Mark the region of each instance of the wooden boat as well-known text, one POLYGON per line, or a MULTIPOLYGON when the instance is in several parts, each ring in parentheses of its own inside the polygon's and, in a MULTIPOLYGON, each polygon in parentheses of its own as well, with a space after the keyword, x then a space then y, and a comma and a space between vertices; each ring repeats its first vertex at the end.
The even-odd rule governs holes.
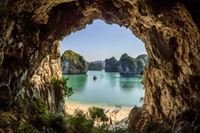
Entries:
POLYGON ((95 76, 93 76, 93 80, 96 80, 98 78, 95 76))

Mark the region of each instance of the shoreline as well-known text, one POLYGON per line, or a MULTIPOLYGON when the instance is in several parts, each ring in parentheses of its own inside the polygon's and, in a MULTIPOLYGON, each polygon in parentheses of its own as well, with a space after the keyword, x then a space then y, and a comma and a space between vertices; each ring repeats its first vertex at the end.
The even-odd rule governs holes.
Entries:
POLYGON ((124 119, 128 118, 130 112, 133 107, 127 107, 121 106, 121 108, 114 106, 106 105, 92 104, 82 103, 70 101, 66 101, 65 104, 65 110, 68 114, 73 115, 74 111, 77 109, 82 110, 85 114, 86 112, 87 114, 88 108, 95 106, 96 107, 102 108, 104 109, 107 116, 116 122, 120 121, 124 119))

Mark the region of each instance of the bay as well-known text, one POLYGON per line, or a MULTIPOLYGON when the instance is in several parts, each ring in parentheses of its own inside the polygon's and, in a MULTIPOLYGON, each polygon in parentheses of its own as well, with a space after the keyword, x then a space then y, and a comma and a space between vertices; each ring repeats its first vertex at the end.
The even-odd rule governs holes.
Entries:
POLYGON ((141 106, 143 104, 140 100, 144 95, 144 91, 143 86, 141 82, 142 81, 142 77, 140 76, 126 77, 121 76, 120 74, 116 72, 94 71, 88 71, 87 74, 69 75, 64 75, 64 76, 69 78, 68 82, 68 86, 73 88, 73 92, 74 92, 71 97, 66 97, 66 101, 69 101, 81 103, 92 104, 104 106, 113 106, 117 105, 129 107, 137 106, 141 106), (96 80, 92 80, 95 75, 97 78, 96 80))

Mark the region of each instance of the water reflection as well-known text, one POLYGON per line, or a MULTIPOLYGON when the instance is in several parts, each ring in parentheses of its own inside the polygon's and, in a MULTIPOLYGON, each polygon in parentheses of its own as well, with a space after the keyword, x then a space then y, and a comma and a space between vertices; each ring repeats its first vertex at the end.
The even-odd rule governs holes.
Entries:
POLYGON ((67 86, 72 87, 73 91, 75 92, 79 92, 83 91, 86 85, 88 76, 87 74, 83 75, 84 74, 80 75, 64 75, 69 78, 68 81, 67 86))
POLYGON ((120 87, 125 90, 126 90, 129 89, 127 90, 134 88, 134 82, 133 81, 125 80, 120 78, 120 82, 118 83, 120 83, 120 87))
POLYGON ((121 77, 120 80, 119 84, 120 82, 120 87, 123 89, 128 90, 136 88, 138 88, 138 86, 141 86, 141 77, 121 77))
POLYGON ((115 72, 105 72, 106 77, 105 75, 106 78, 104 79, 107 80, 107 81, 112 88, 118 87, 117 86, 118 81, 119 77, 119 74, 115 72))
POLYGON ((141 83, 141 77, 123 77, 118 73, 109 73, 102 71, 90 71, 85 75, 70 75, 66 76, 69 77, 68 86, 72 87, 74 90, 74 94, 70 97, 66 99, 68 100, 80 102, 99 104, 117 105, 128 106, 135 106, 133 105, 141 106, 141 103, 139 102, 140 98, 144 96, 144 93, 143 86, 141 83), (98 77, 97 78, 94 82, 93 77, 94 76, 98 77))

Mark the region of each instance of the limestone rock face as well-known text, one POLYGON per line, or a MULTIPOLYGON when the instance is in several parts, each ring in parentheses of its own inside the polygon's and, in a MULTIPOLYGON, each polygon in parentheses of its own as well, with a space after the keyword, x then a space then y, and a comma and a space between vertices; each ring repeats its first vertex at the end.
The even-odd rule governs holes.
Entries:
POLYGON ((104 69, 104 62, 100 60, 101 61, 96 61, 90 62, 89 61, 88 70, 91 70, 100 71, 104 69))
POLYGON ((108 72, 118 72, 118 62, 116 58, 115 57, 111 57, 113 58, 107 59, 105 61, 105 71, 108 72))
POLYGON ((159 126, 158 130, 165 130, 171 132, 198 132, 199 128, 198 116, 200 113, 200 54, 200 34, 199 30, 200 24, 199 13, 200 2, 196 0, 181 0, 183 1, 173 0, 168 1, 160 0, 66 0, 34 0, 30 1, 24 0, 6 0, 0 2, 0 99, 0 107, 8 109, 13 109, 16 104, 30 102, 34 96, 45 100, 51 110, 57 111, 61 111, 62 104, 61 99, 55 96, 55 90, 51 86, 51 76, 61 79, 60 55, 58 49, 59 45, 58 41, 73 32, 80 30, 95 19, 101 19, 108 23, 115 23, 127 27, 139 38, 144 42, 148 55, 148 64, 145 68, 143 81, 145 90, 144 105, 140 108, 132 110, 130 114, 130 127, 134 130, 140 131, 148 129, 149 122, 159 126))
POLYGON ((120 59, 119 62, 119 64, 118 69, 121 75, 129 76, 130 75, 136 75, 136 71, 137 73, 136 68, 137 68, 136 64, 135 59, 126 54, 123 54, 120 59))
POLYGON ((84 58, 80 55, 71 50, 68 50, 66 51, 62 54, 61 59, 62 70, 63 74, 86 74, 88 69, 87 63, 84 58))
POLYGON ((136 57, 137 71, 137 75, 142 75, 146 64, 148 63, 148 58, 146 54, 142 54, 144 55, 138 55, 140 56, 136 57))
POLYGON ((141 55, 136 58, 136 59, 132 57, 131 57, 127 54, 123 54, 120 59, 119 62, 118 71, 119 71, 121 75, 128 76, 138 75, 142 75, 144 68, 144 67, 147 63, 147 55, 141 55))

